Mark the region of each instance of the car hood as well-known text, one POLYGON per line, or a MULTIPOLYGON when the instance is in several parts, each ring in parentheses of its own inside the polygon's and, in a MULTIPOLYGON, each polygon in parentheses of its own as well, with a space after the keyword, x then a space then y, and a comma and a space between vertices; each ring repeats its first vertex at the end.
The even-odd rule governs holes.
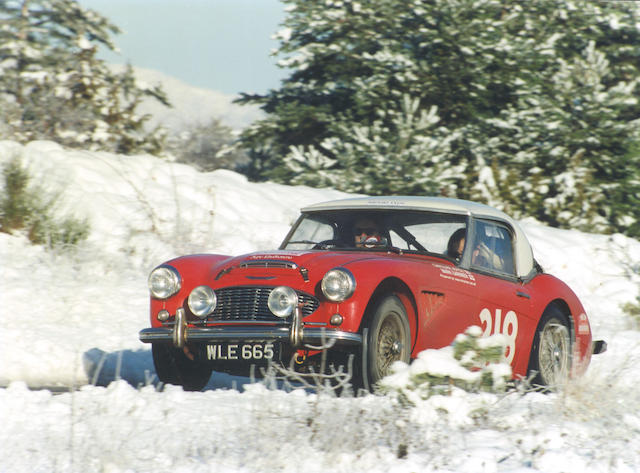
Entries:
POLYGON ((283 277, 287 275, 307 281, 320 280, 328 270, 340 266, 348 266, 353 263, 368 260, 383 260, 393 256, 378 252, 338 251, 292 251, 278 250, 274 251, 251 253, 225 260, 213 265, 210 273, 214 280, 221 284, 238 278, 261 279, 272 279, 276 276, 283 277))

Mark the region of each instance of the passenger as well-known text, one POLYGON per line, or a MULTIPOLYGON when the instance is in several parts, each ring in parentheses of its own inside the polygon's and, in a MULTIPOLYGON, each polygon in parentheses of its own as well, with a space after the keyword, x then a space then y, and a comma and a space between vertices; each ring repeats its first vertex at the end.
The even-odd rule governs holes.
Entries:
MULTIPOLYGON (((499 270, 503 270, 504 264, 502 258, 488 247, 483 241, 479 241, 471 254, 471 263, 475 266, 499 270)), ((450 238, 447 247, 447 255, 459 263, 463 253, 466 241, 466 228, 460 228, 453 233, 450 238)))
POLYGON ((460 228, 453 233, 450 238, 447 247, 447 256, 453 259, 457 262, 460 262, 465 245, 466 239, 466 228, 460 228))

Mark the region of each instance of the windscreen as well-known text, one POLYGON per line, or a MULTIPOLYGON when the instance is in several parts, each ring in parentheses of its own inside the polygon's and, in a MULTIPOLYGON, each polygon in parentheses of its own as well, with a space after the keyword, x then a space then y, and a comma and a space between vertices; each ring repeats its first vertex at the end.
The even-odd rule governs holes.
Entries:
POLYGON ((466 228, 467 219, 465 215, 445 214, 436 212, 416 211, 377 211, 336 210, 320 212, 306 213, 301 216, 281 246, 281 249, 295 250, 322 249, 367 249, 394 248, 400 250, 440 254, 450 256, 448 253, 452 237, 458 230, 466 228))

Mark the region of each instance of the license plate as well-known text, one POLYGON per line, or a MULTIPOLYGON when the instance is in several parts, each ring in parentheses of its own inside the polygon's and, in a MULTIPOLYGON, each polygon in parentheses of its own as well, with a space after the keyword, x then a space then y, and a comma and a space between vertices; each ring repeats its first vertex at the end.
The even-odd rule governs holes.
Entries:
POLYGON ((269 361, 277 358, 277 345, 271 342, 249 343, 233 342, 231 343, 226 343, 210 344, 206 345, 206 349, 205 356, 208 361, 269 361))

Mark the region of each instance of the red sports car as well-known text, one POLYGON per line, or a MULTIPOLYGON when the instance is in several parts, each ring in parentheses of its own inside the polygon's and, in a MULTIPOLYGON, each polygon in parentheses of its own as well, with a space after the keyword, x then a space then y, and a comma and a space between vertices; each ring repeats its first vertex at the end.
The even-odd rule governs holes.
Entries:
POLYGON ((508 342, 504 353, 516 378, 530 377, 537 385, 553 386, 566 377, 584 373, 593 354, 605 351, 605 342, 592 342, 591 328, 583 306, 567 285, 543 271, 534 259, 529 242, 516 221, 490 206, 461 200, 424 197, 368 197, 327 202, 305 207, 279 249, 233 257, 214 254, 182 256, 158 266, 150 273, 151 327, 140 331, 140 340, 150 343, 159 380, 191 390, 203 389, 214 371, 248 375, 250 367, 276 363, 295 366, 299 370, 317 370, 322 353, 334 363, 353 361, 353 385, 370 390, 385 375, 395 360, 408 362, 424 349, 445 347, 470 326, 481 326, 484 335, 503 334, 508 342))

